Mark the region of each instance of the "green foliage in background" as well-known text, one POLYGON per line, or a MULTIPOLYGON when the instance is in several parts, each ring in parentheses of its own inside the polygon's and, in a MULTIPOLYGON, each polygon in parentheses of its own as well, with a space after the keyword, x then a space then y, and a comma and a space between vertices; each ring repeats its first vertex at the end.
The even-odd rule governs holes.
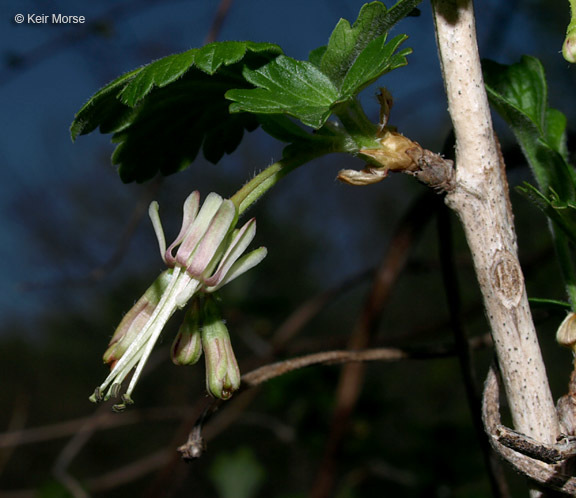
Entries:
POLYGON ((537 186, 526 183, 519 190, 544 212, 550 220, 558 258, 565 282, 572 309, 576 310, 576 270, 572 254, 576 241, 576 172, 568 160, 568 151, 566 145, 566 117, 559 111, 548 106, 548 91, 544 70, 541 63, 535 57, 525 56, 517 63, 507 66, 491 61, 485 61, 483 65, 485 82, 490 102, 511 128, 533 172, 537 186))

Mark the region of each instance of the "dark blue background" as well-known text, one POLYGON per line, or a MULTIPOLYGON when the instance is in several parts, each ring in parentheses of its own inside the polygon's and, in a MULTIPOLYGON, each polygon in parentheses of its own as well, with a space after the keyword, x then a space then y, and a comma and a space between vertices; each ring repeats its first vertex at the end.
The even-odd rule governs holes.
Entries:
MULTIPOLYGON (((100 87, 122 73, 160 57, 203 44, 219 4, 215 1, 95 1, 82 3, 64 0, 48 2, 4 0, 0 8, 0 49, 3 57, 0 69, 0 273, 0 315, 29 323, 31 334, 35 331, 31 320, 39 310, 89 306, 93 295, 106 290, 104 282, 131 271, 153 276, 162 268, 148 220, 141 220, 125 251, 118 248, 136 203, 148 201, 146 186, 121 184, 108 160, 113 148, 108 137, 95 133, 72 144, 68 130, 75 112, 100 87), (83 15, 87 22, 81 26, 16 24, 13 19, 16 13, 83 15), (99 279, 90 278, 91 272, 117 253, 123 258, 99 279)), ((320 248, 308 261, 297 262, 315 278, 336 281, 372 262, 372 247, 381 245, 411 192, 418 188, 409 179, 393 178, 380 185, 360 190, 334 183, 335 174, 342 166, 342 158, 329 156, 296 173, 257 207, 272 213, 287 229, 296 222, 318 239, 320 248)), ((574 70, 559 55, 568 13, 568 5, 531 2, 485 0, 477 4, 479 39, 482 55, 510 64, 526 53, 541 58, 550 77, 551 102, 572 117, 574 113, 574 70)), ((389 88, 396 100, 391 120, 403 133, 429 148, 439 150, 449 127, 437 59, 429 3, 423 2, 421 17, 405 19, 393 32, 406 32, 410 37, 406 45, 414 48, 408 66, 384 78, 381 83, 389 88)), ((244 0, 233 3, 217 39, 271 41, 280 44, 288 55, 305 59, 310 49, 325 44, 340 16, 354 21, 362 2, 341 0, 291 1, 244 0)), ((281 145, 255 131, 235 155, 216 166, 200 161, 188 172, 166 180, 157 194, 165 206, 164 215, 175 220, 167 225, 176 230, 180 204, 188 192, 199 187, 204 195, 215 189, 228 196, 254 173, 280 157, 281 145)), ((375 88, 367 90, 363 98, 376 121, 375 88)), ((272 247, 284 241, 257 241, 272 247)), ((361 167, 348 161, 347 167, 361 167)))

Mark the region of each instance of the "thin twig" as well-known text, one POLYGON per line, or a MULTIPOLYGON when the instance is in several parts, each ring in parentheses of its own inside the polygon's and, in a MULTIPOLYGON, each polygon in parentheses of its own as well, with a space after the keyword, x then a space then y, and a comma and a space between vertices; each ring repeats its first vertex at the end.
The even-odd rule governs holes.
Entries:
POLYGON ((109 491, 134 481, 156 470, 166 463, 172 456, 174 452, 171 447, 166 447, 143 457, 113 471, 101 475, 86 479, 86 486, 89 491, 93 493, 99 493, 109 491))
MULTIPOLYGON (((348 349, 366 349, 372 341, 378 326, 382 312, 391 294, 393 288, 400 274, 405 267, 410 250, 417 236, 431 217, 429 203, 432 196, 431 192, 426 192, 423 196, 419 197, 401 221, 380 263, 372 283, 372 287, 362 309, 349 342, 348 349)), ((322 498, 330 496, 333 487, 336 468, 336 456, 347 427, 350 416, 359 397, 364 376, 364 366, 358 363, 345 365, 341 373, 336 396, 336 405, 323 457, 311 493, 313 498, 322 498)))
POLYGON ((224 22, 228 14, 234 0, 221 0, 217 11, 210 29, 204 41, 205 45, 206 44, 216 41, 218 38, 224 22))
MULTIPOLYGON (((214 407, 204 405, 200 412, 195 410, 196 416, 188 417, 175 432, 174 445, 179 447, 183 453, 193 454, 198 456, 204 444, 219 434, 233 423, 251 403, 258 394, 258 389, 253 389, 226 403, 226 410, 215 413, 214 407), (186 436, 190 442, 190 448, 180 444, 186 436), (203 415, 206 409, 212 413, 209 422, 203 415)), ((270 353, 266 360, 271 361, 286 348, 287 344, 319 313, 333 300, 366 278, 373 271, 364 271, 340 284, 306 300, 288 316, 272 335, 270 353)), ((172 488, 180 458, 173 458, 167 461, 150 487, 147 496, 157 498, 168 496, 172 488)), ((260 364, 264 360, 258 358, 260 364)))
MULTIPOLYGON (((254 388, 272 379, 303 368, 316 365, 332 365, 373 361, 381 361, 388 362, 404 360, 422 360, 454 356, 455 351, 452 345, 438 345, 419 348, 376 348, 359 351, 328 351, 306 355, 278 362, 260 367, 247 373, 242 376, 242 384, 237 394, 245 390, 254 388)), ((202 427, 221 404, 220 400, 215 400, 206 409, 199 418, 191 432, 187 442, 178 449, 183 455, 184 459, 196 458, 201 456, 202 440, 202 427)))
MULTIPOLYGON (((171 447, 166 447, 143 457, 128 464, 122 467, 115 468, 113 471, 83 479, 84 486, 87 492, 91 493, 100 493, 112 490, 120 486, 127 484, 152 472, 162 466, 174 453, 171 447)), ((36 498, 39 492, 35 489, 21 489, 9 491, 5 490, 0 490, 0 496, 3 498, 36 498)))
MULTIPOLYGON (((70 465, 73 460, 88 442, 92 435, 97 429, 97 422, 98 418, 94 417, 86 422, 75 434, 64 447, 58 456, 53 466, 53 474, 70 492, 74 498, 88 498, 87 492, 77 479, 67 472, 70 465)), ((97 411, 102 412, 109 409, 105 406, 101 406, 97 411)))
POLYGON ((365 270, 355 275, 341 283, 323 292, 312 297, 304 302, 294 310, 276 330, 271 341, 274 355, 280 353, 284 348, 304 327, 309 322, 334 300, 342 294, 349 291, 359 283, 367 279, 370 275, 374 274, 374 270, 365 270))
POLYGON ((576 456, 576 438, 573 436, 562 436, 556 444, 552 445, 541 443, 523 434, 502 425, 498 425, 495 435, 501 444, 531 458, 541 461, 545 463, 553 464, 561 462, 576 456))
POLYGON ((11 456, 14 447, 18 446, 20 440, 19 433, 25 425, 28 414, 29 401, 29 397, 21 393, 16 399, 10 420, 8 426, 8 432, 11 436, 9 439, 10 444, 6 446, 4 450, 0 452, 0 476, 2 475, 3 471, 11 456))
POLYGON ((250 388, 257 386, 269 380, 302 368, 314 365, 330 365, 365 362, 370 361, 396 361, 410 359, 419 359, 442 358, 454 355, 454 349, 450 346, 441 346, 422 348, 374 348, 361 351, 330 351, 311 354, 263 366, 242 376, 243 387, 250 388))
POLYGON ((237 396, 225 403, 226 409, 220 412, 217 411, 223 402, 209 397, 202 398, 195 406, 195 416, 186 418, 176 432, 170 447, 177 447, 180 453, 173 451, 170 459, 168 459, 158 473, 155 479, 148 488, 143 498, 161 498, 173 496, 173 490, 178 488, 178 481, 186 479, 186 473, 181 465, 182 459, 188 461, 201 456, 206 444, 233 423, 246 409, 252 402, 258 393, 258 389, 252 389, 241 396, 237 396), (180 442, 188 435, 188 440, 183 446, 180 442), (190 447, 185 446, 190 442, 190 447))
POLYGON ((80 429, 88 424, 95 424, 101 430, 110 429, 151 420, 169 420, 189 417, 193 412, 193 408, 184 406, 177 406, 173 407, 164 407, 141 410, 132 409, 120 416, 109 411, 104 412, 97 410, 92 415, 75 419, 60 423, 24 429, 12 430, 0 434, 0 448, 6 448, 38 443, 66 437, 77 433, 80 429))

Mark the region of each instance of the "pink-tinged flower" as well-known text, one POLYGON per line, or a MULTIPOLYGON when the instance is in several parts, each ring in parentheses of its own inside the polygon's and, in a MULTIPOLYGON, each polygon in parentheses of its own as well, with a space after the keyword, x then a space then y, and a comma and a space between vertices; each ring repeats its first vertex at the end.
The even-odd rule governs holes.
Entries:
POLYGON ((153 284, 148 288, 144 294, 134 305, 128 313, 122 319, 109 343, 108 348, 103 356, 104 362, 108 364, 113 368, 118 360, 122 357, 125 352, 151 317, 163 294, 171 278, 171 272, 168 270, 161 274, 153 284))
POLYGON ((174 364, 179 366, 192 365, 198 362, 202 354, 201 332, 200 311, 200 304, 198 299, 194 299, 191 305, 187 310, 186 315, 172 344, 171 351, 171 358, 174 364))
POLYGON ((217 306, 213 299, 207 299, 203 306, 202 329, 202 344, 205 356, 206 372, 206 386, 209 393, 215 397, 225 400, 231 397, 234 392, 240 387, 241 378, 239 369, 231 343, 227 327, 221 317, 217 306))
POLYGON ((112 366, 112 371, 91 397, 91 401, 101 401, 120 395, 122 402, 113 407, 119 412, 132 403, 131 395, 144 366, 164 326, 176 310, 183 308, 196 293, 212 293, 258 264, 266 255, 266 248, 262 247, 247 254, 243 254, 255 236, 256 222, 252 218, 239 229, 235 229, 238 216, 236 206, 229 200, 223 200, 218 194, 210 193, 201 207, 199 192, 193 192, 185 201, 182 227, 175 241, 167 248, 158 212, 158 205, 155 201, 150 204, 149 212, 158 240, 163 259, 170 269, 161 274, 155 282, 127 314, 118 327, 104 356, 104 360, 112 366), (127 391, 121 395, 121 383, 134 370, 127 391))

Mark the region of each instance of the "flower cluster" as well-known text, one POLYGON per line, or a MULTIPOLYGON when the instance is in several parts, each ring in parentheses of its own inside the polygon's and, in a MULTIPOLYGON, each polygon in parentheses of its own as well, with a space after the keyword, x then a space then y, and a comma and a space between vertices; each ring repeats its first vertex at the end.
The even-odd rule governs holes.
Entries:
POLYGON ((210 394, 221 399, 228 399, 240 386, 240 373, 232 347, 229 334, 226 326, 220 315, 215 299, 211 296, 206 295, 195 298, 187 313, 186 317, 172 345, 171 356, 174 363, 178 365, 190 365, 196 363, 204 351, 206 368, 206 388, 210 394))
POLYGON ((116 330, 104 355, 104 361, 111 366, 110 374, 91 396, 91 400, 97 402, 120 397, 122 402, 113 406, 119 412, 132 402, 131 395, 146 362, 162 330, 175 311, 185 307, 192 297, 196 296, 174 343, 172 353, 173 361, 178 364, 191 364, 198 360, 203 348, 206 356, 208 390, 214 395, 226 399, 239 385, 239 373, 225 325, 219 316, 213 299, 202 299, 198 297, 212 293, 258 264, 266 255, 266 248, 262 247, 243 255, 256 233, 256 223, 253 218, 236 230, 238 214, 234 203, 214 193, 209 194, 201 207, 199 192, 194 192, 185 200, 182 227, 174 242, 167 248, 158 212, 158 205, 155 201, 150 205, 149 212, 158 240, 163 260, 169 268, 161 274, 125 316, 116 330), (133 371, 127 391, 122 392, 122 382, 133 371))

